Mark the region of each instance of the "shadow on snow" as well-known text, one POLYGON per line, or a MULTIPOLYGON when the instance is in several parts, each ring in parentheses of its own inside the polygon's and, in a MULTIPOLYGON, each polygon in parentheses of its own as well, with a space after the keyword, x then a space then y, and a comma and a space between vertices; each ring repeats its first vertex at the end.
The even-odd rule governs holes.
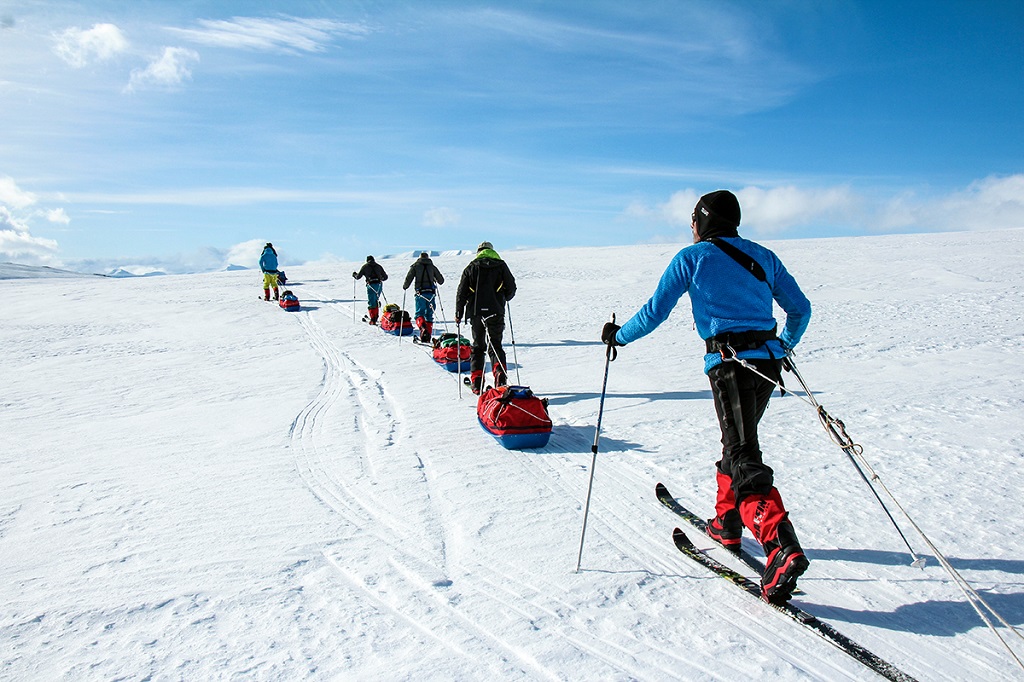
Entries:
MULTIPOLYGON (((712 394, 710 390, 702 390, 700 391, 673 391, 658 393, 606 393, 606 399, 636 399, 651 402, 666 400, 712 400, 712 394)), ((597 392, 588 392, 586 393, 563 393, 545 394, 551 405, 562 405, 583 400, 599 399, 601 394, 597 392)))

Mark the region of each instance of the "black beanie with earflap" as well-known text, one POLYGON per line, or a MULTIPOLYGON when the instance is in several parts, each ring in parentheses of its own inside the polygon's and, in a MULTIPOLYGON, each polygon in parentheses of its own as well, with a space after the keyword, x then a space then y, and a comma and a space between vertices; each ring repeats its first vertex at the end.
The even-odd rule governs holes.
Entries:
POLYGON ((740 223, 741 217, 740 205, 735 195, 727 190, 720 190, 703 195, 697 203, 694 211, 697 227, 697 233, 700 241, 713 237, 735 237, 739 235, 737 229, 740 223))

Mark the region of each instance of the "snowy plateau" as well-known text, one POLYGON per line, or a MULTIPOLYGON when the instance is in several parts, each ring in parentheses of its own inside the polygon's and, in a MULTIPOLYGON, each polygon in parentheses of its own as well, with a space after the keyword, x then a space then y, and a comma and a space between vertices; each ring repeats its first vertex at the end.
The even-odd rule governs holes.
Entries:
MULTIPOLYGON (((258 270, 161 277, 104 278, 0 264, 7 300, 0 310, 0 435, 0 680, 874 680, 880 677, 826 641, 683 556, 670 539, 680 520, 654 499, 659 480, 698 514, 712 515, 719 431, 686 296, 658 331, 622 349, 610 365, 596 468, 591 469, 605 358, 599 330, 612 312, 623 323, 647 300, 680 244, 502 251, 519 283, 505 335, 512 379, 548 399, 554 432, 543 450, 506 451, 477 424, 474 398, 421 347, 361 323, 366 298, 350 277, 354 263, 282 265, 303 308, 296 314, 262 301, 258 270), (590 473, 594 488, 581 567, 575 571, 590 473)), ((1024 230, 769 241, 812 302, 812 320, 794 359, 820 404, 843 423, 884 485, 949 562, 1011 625, 1024 625, 1024 435, 1024 230)), ((761 445, 811 563, 793 602, 918 680, 1024 680, 1024 673, 997 635, 1024 658, 1019 634, 1006 626, 987 627, 902 513, 893 515, 928 565, 913 568, 911 554, 862 479, 799 395, 776 395, 762 423, 761 445)), ((443 252, 433 260, 445 275, 437 330, 453 329, 455 285, 471 254, 443 252)), ((412 305, 399 288, 412 258, 385 258, 387 299, 412 305)))

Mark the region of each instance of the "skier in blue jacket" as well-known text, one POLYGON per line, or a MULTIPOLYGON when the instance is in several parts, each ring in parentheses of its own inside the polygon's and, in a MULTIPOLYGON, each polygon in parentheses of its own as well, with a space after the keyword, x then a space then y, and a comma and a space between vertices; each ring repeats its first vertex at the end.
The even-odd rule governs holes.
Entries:
POLYGON ((272 243, 267 242, 259 260, 259 265, 263 274, 264 300, 270 300, 270 290, 273 289, 274 295, 274 300, 279 300, 278 274, 278 260, 277 255, 272 243))
POLYGON ((722 458, 717 464, 716 517, 708 521, 708 534, 730 549, 738 553, 744 525, 764 548, 767 566, 762 579, 762 597, 775 604, 787 603, 808 564, 773 479, 773 470, 763 462, 756 431, 776 385, 731 358, 741 358, 773 381, 781 381, 782 358, 799 342, 810 320, 810 303, 774 252, 739 236, 740 206, 736 196, 724 189, 705 195, 698 202, 690 221, 694 244, 679 251, 667 267, 652 298, 624 325, 605 324, 601 340, 612 346, 621 346, 644 337, 665 321, 683 294, 688 292, 697 331, 707 344, 703 367, 709 378, 722 436, 722 458), (776 336, 777 325, 773 315, 773 299, 787 315, 782 332, 776 336))

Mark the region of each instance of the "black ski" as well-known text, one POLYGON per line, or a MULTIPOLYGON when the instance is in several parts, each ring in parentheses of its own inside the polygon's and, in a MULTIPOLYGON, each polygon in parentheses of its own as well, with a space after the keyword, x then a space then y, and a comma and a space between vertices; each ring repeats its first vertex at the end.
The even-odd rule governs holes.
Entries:
POLYGON ((861 663, 885 678, 897 682, 916 682, 915 678, 903 672, 891 664, 836 630, 827 623, 789 603, 782 605, 770 604, 762 599, 760 585, 724 565, 697 548, 693 544, 683 531, 676 527, 673 533, 673 539, 678 549, 685 555, 759 600, 819 635, 861 663))
MULTIPOLYGON (((655 491, 658 499, 664 506, 684 519, 700 533, 712 541, 716 541, 706 534, 707 523, 702 519, 679 503, 662 483, 657 483, 655 491)), ((718 546, 736 556, 760 576, 763 574, 765 566, 761 560, 743 548, 738 555, 716 542, 718 546)))
MULTIPOLYGON (((463 383, 472 389, 473 386, 470 375, 464 375, 463 378, 463 383)), ((491 389, 491 386, 484 386, 482 391, 480 393, 474 392, 475 395, 479 395, 484 392, 491 389)))

